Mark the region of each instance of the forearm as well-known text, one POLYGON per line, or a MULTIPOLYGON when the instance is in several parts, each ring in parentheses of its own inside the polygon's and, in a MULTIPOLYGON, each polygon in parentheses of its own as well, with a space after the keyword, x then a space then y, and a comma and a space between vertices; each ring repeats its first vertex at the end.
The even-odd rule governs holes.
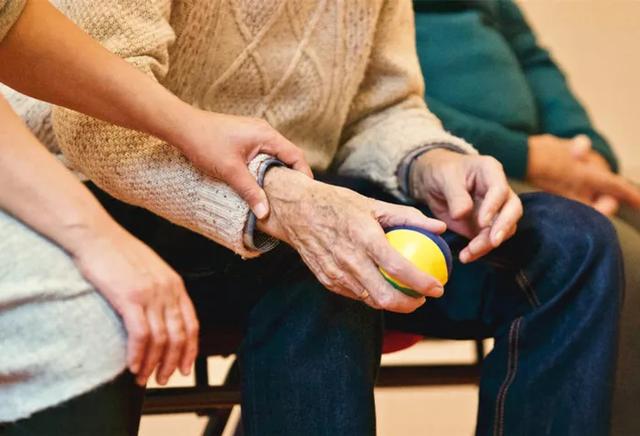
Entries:
POLYGON ((111 231, 120 231, 120 229, 83 185, 38 142, 4 100, 0 100, 0 187, 0 207, 44 235, 57 243, 72 254, 77 253, 83 243, 87 243, 89 239, 111 231))
POLYGON ((44 101, 76 110, 118 125, 142 131, 161 138, 179 147, 186 142, 181 136, 188 124, 190 107, 161 86, 156 80, 133 67, 101 46, 46 1, 29 0, 21 15, 0 45, 0 57, 4 60, 0 67, 0 81, 23 93, 44 101))

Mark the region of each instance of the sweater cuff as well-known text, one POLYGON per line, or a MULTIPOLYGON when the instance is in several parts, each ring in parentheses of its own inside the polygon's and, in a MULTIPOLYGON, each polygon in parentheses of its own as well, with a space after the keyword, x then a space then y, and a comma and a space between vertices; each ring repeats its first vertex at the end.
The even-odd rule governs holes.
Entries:
POLYGON ((2 41, 18 19, 22 12, 26 3, 26 0, 0 0, 0 41, 2 41))
MULTIPOLYGON (((206 177, 199 185, 197 196, 193 209, 194 228, 198 228, 199 232, 206 235, 216 235, 216 240, 222 241, 235 252, 244 258, 251 258, 256 257, 274 248, 279 242, 275 239, 263 234, 252 234, 255 227, 255 216, 253 224, 250 223, 252 214, 247 203, 243 200, 223 182, 206 177)), ((260 181, 260 174, 264 178, 265 171, 278 162, 270 156, 265 154, 260 154, 250 162, 248 168, 252 175, 260 181)))
MULTIPOLYGON (((266 252, 274 248, 278 245, 279 241, 269 235, 258 230, 256 226, 257 224, 257 218, 254 213, 250 210, 243 235, 243 240, 244 244, 248 249, 262 253, 266 252)), ((256 179, 259 185, 263 187, 265 177, 268 170, 273 167, 278 166, 284 166, 283 162, 273 157, 269 157, 266 159, 261 161, 258 165, 256 172, 256 179)))

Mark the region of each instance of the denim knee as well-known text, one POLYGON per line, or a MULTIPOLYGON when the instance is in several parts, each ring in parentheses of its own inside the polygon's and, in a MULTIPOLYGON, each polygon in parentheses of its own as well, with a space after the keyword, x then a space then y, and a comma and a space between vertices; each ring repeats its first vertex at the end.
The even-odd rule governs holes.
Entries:
POLYGON ((523 269, 528 276, 545 275, 546 288, 552 293, 566 288, 571 284, 577 284, 576 289, 584 288, 579 282, 587 280, 597 285, 590 288, 591 298, 605 297, 613 302, 617 302, 622 290, 623 276, 620 246, 615 229, 608 218, 586 205, 560 197, 544 193, 535 193, 521 195, 525 211, 519 227, 519 243, 515 244, 525 262, 523 269), (595 293, 602 294, 596 297, 595 293))
POLYGON ((620 260, 620 248, 616 232, 609 219, 592 208, 577 202, 546 193, 533 193, 521 195, 524 207, 524 215, 520 225, 522 232, 534 232, 537 240, 547 245, 544 249, 554 248, 555 257, 564 254, 568 257, 583 257, 588 254, 597 255, 605 252, 620 260))

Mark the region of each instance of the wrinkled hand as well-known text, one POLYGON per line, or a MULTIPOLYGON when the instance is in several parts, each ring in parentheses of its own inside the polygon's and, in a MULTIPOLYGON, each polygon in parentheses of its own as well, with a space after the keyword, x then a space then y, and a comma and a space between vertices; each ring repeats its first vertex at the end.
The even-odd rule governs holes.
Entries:
POLYGON ((417 200, 426 202, 435 216, 445 222, 450 229, 470 239, 469 244, 460 252, 459 259, 464 263, 473 261, 485 255, 515 233, 517 224, 523 213, 522 205, 518 197, 509 186, 501 164, 492 157, 462 154, 443 149, 436 149, 427 152, 418 158, 411 167, 410 182, 411 195, 417 200))
POLYGON ((178 146, 188 159, 198 168, 206 174, 214 178, 225 182, 245 200, 259 219, 266 217, 269 212, 269 204, 265 193, 248 170, 247 165, 257 154, 266 153, 279 159, 287 165, 312 177, 311 170, 304 158, 302 151, 274 129, 265 120, 203 111, 190 108, 189 124, 174 134, 183 135, 171 143, 178 146))
POLYGON ((534 185, 547 191, 579 201, 595 208, 605 215, 613 215, 617 210, 621 201, 633 207, 640 208, 640 190, 622 177, 612 172, 607 162, 596 152, 591 149, 591 141, 585 135, 579 135, 571 139, 558 138, 552 135, 538 135, 529 137, 529 159, 526 179, 534 185))
POLYGON ((85 238, 81 248, 72 253, 75 262, 86 279, 91 282, 121 316, 128 334, 127 353, 127 365, 131 372, 137 375, 137 382, 144 386, 153 371, 158 366, 156 376, 158 383, 165 384, 177 366, 185 376, 189 373, 197 354, 199 324, 192 304, 179 275, 148 247, 120 228, 116 227, 96 232, 100 236, 85 238))
POLYGON ((268 219, 259 223, 260 229, 286 242, 297 250, 306 264, 326 288, 341 295, 354 299, 361 299, 372 307, 398 312, 411 312, 423 304, 426 298, 412 298, 393 288, 381 275, 378 266, 384 268, 388 273, 425 296, 438 297, 443 294, 443 286, 432 277, 420 271, 387 243, 383 228, 398 225, 414 225, 439 234, 445 230, 444 223, 428 218, 414 208, 390 204, 368 198, 350 190, 325 184, 312 180, 300 173, 284 168, 273 168, 266 174, 264 186, 273 210, 268 219))

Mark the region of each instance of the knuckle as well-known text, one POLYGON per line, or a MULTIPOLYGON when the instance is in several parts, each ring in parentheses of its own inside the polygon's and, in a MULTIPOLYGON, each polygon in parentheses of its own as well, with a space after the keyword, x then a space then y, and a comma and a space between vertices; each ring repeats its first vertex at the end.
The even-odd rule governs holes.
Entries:
POLYGON ((145 326, 138 328, 131 332, 131 335, 134 340, 138 342, 147 342, 149 339, 150 333, 149 329, 145 326))
POLYGON ((484 164, 490 167, 497 168, 502 168, 502 165, 498 160, 491 156, 483 155, 485 156, 481 156, 481 159, 484 164))
POLYGON ((192 324, 187 327, 187 335, 190 337, 198 337, 199 335, 200 330, 200 326, 198 321, 194 321, 192 324))
POLYGON ((339 265, 346 269, 353 270, 358 270, 362 264, 360 257, 353 252, 348 252, 339 258, 339 265))
POLYGON ((154 345, 163 346, 167 343, 168 339, 168 335, 164 330, 153 335, 153 339, 152 341, 154 345))
POLYGON ((136 286, 132 288, 129 292, 130 299, 135 302, 146 302, 152 292, 152 287, 147 285, 144 286, 136 286))
POLYGON ((164 291, 161 293, 165 294, 164 290, 165 291, 171 289, 173 284, 173 280, 171 275, 169 274, 162 274, 157 277, 156 278, 153 283, 153 288, 156 289, 164 291))
POLYGON ((184 291, 185 287, 184 282, 182 278, 179 274, 174 271, 171 272, 171 277, 172 287, 180 289, 184 291))
POLYGON ((171 338, 171 343, 181 345, 185 343, 187 339, 186 333, 184 331, 180 331, 178 332, 173 334, 171 338))
POLYGON ((326 271, 326 274, 329 280, 333 283, 339 283, 345 280, 345 273, 341 270, 336 268, 332 268, 332 269, 326 271))
POLYGON ((377 298, 376 299, 376 303, 384 309, 389 309, 393 308, 394 304, 395 304, 394 299, 389 292, 384 292, 380 294, 379 294, 377 298))
POLYGON ((403 268, 396 263, 394 262, 389 262, 384 266, 384 270, 391 276, 396 277, 402 273, 403 272, 403 268))
POLYGON ((292 144, 291 148, 291 152, 293 160, 298 161, 304 161, 304 153, 302 149, 292 144))

